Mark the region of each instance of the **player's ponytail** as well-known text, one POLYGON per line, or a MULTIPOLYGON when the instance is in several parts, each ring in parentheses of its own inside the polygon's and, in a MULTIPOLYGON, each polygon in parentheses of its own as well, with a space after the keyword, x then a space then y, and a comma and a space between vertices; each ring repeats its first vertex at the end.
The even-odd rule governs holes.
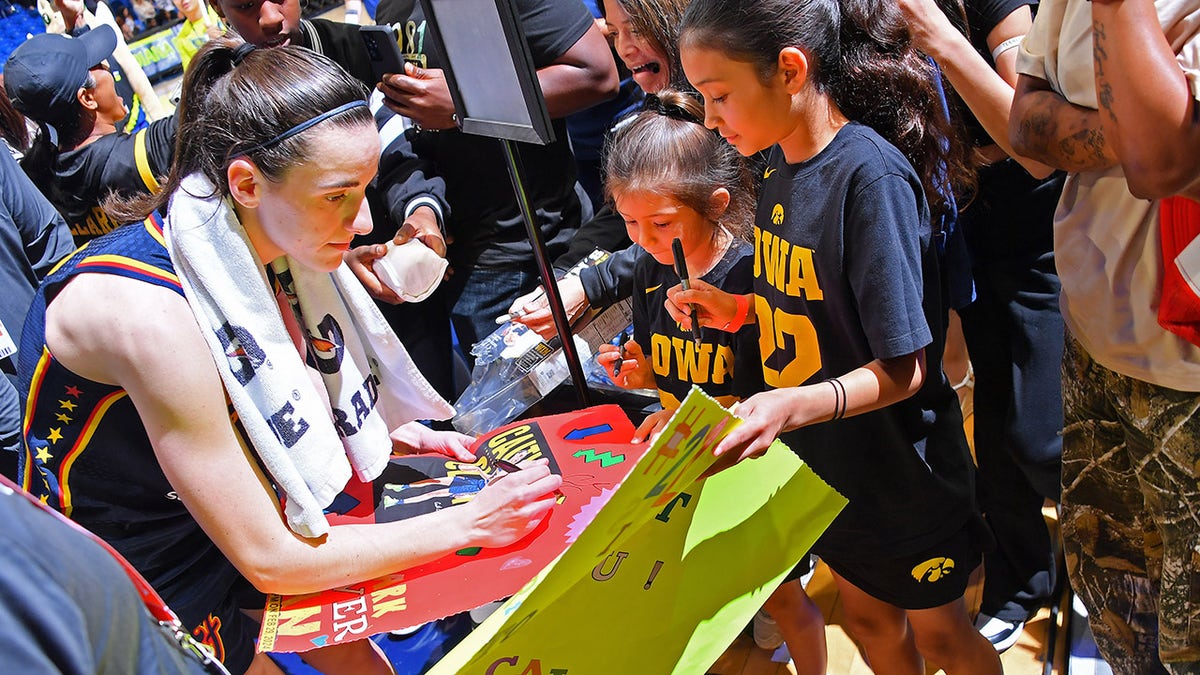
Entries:
POLYGON ((288 169, 311 159, 304 124, 315 120, 344 127, 359 125, 373 127, 375 123, 367 105, 349 105, 365 101, 367 93, 363 85, 326 57, 301 47, 258 48, 232 39, 214 39, 202 47, 189 64, 177 112, 178 124, 174 161, 159 193, 141 198, 107 200, 104 208, 120 223, 144 218, 153 210, 162 210, 185 176, 201 172, 221 195, 228 193, 226 170, 233 158, 248 157, 269 180, 281 180, 288 169))

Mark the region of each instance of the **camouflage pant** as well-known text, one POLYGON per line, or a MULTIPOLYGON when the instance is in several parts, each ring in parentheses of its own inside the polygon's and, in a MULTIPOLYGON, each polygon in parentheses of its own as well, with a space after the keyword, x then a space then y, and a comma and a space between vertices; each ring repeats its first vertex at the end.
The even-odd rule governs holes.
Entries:
POLYGON ((1075 341, 1068 336, 1063 365, 1065 423, 1063 450, 1062 530, 1071 585, 1088 608, 1090 624, 1101 652, 1117 674, 1170 673, 1200 673, 1200 479, 1200 394, 1167 389, 1115 373, 1094 362, 1075 341))

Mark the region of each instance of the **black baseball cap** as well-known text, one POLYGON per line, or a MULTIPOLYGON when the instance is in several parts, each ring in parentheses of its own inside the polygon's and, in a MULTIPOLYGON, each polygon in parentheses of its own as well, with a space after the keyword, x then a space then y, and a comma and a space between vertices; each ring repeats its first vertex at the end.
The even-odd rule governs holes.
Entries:
POLYGON ((117 44, 116 34, 110 26, 101 24, 75 38, 46 33, 33 36, 20 45, 11 54, 4 65, 4 84, 8 95, 17 110, 35 120, 50 122, 61 119, 64 112, 71 109, 79 90, 87 82, 88 71, 110 57, 117 44))

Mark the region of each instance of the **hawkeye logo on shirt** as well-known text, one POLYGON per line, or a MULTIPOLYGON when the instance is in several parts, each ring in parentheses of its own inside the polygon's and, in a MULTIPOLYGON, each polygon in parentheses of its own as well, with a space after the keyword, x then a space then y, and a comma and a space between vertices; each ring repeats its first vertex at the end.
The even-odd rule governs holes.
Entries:
POLYGON ((926 561, 918 565, 912 569, 911 574, 917 581, 922 583, 927 582, 934 583, 950 575, 953 571, 955 567, 955 563, 951 558, 941 557, 937 557, 926 561))
POLYGON ((784 210, 782 204, 776 203, 772 210, 771 219, 773 224, 778 225, 782 225, 784 221, 784 210))

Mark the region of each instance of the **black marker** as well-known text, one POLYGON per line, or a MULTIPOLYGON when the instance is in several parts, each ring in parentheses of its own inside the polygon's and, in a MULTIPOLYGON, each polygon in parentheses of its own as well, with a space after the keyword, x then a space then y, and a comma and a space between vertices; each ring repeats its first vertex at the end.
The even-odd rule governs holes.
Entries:
MULTIPOLYGON (((522 470, 522 468, 516 464, 506 460, 500 459, 496 459, 492 461, 496 467, 502 470, 505 474, 517 472, 522 470)), ((561 502, 565 497, 561 491, 557 489, 552 493, 555 495, 557 501, 561 502)), ((492 479, 493 481, 499 478, 497 477, 492 479)))
MULTIPOLYGON (((680 279, 683 290, 690 290, 690 280, 683 252, 681 240, 677 237, 673 239, 672 248, 675 270, 680 279)), ((691 330, 694 342, 698 345, 701 341, 701 334, 697 319, 697 310, 693 304, 690 309, 691 330)))
POLYGON ((618 351, 619 357, 617 361, 615 362, 613 372, 614 377, 619 375, 626 352, 626 344, 629 339, 629 335, 628 331, 622 331, 618 343, 618 351))

